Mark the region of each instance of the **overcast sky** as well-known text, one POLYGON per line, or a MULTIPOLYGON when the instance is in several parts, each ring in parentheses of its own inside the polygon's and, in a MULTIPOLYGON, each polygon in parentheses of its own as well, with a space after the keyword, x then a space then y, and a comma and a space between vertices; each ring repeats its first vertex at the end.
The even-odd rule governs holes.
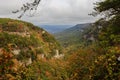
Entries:
MULTIPOLYGON (((96 19, 97 18, 87 15, 93 11, 93 5, 94 7, 93 3, 99 0, 41 0, 41 3, 40 3, 36 12, 34 16, 32 17, 27 16, 30 14, 27 13, 20 19, 26 21, 31 22, 37 25, 46 24, 56 24, 54 25, 63 24, 74 24, 83 23, 94 22, 96 19)), ((18 14, 13 14, 12 11, 19 9, 22 5, 22 4, 27 2, 28 1, 34 1, 32 0, 1 0, 0 3, 0 17, 4 17, 18 19, 16 18, 20 15, 18 14)))

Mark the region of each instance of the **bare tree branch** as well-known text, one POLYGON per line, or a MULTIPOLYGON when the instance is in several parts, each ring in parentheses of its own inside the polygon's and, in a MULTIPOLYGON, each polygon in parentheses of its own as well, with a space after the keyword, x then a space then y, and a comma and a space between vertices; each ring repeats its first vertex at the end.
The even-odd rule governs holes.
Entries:
POLYGON ((21 18, 25 13, 27 11, 37 10, 37 8, 41 0, 34 0, 34 2, 30 3, 23 4, 23 5, 20 10, 12 11, 12 13, 15 13, 22 12, 20 16, 17 18, 21 18))

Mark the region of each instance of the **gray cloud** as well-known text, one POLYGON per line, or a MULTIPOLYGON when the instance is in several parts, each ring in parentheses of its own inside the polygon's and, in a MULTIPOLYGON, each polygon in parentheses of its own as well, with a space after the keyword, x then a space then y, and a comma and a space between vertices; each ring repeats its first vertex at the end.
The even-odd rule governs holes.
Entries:
MULTIPOLYGON (((92 22, 96 20, 97 19, 93 17, 88 15, 90 13, 93 11, 93 3, 97 1, 98 0, 41 0, 41 2, 36 13, 35 13, 34 17, 28 17, 29 13, 26 13, 25 16, 22 17, 22 20, 28 21, 38 25, 39 24, 75 24, 79 23, 92 22)), ((28 1, 34 1, 32 0, 2 0, 0 4, 0 17, 6 17, 13 18, 17 19, 17 16, 20 14, 12 14, 11 12, 14 10, 19 9, 22 4, 28 1)))

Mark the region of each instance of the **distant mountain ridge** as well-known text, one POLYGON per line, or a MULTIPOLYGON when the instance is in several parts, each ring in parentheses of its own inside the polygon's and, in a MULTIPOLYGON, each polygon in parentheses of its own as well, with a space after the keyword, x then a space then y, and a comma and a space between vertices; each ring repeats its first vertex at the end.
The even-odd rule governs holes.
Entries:
POLYGON ((80 43, 83 36, 82 37, 82 33, 84 30, 85 29, 89 28, 91 25, 91 23, 86 23, 84 24, 78 24, 72 27, 60 32, 54 34, 54 35, 59 42, 64 46, 67 46, 76 44, 80 43))
POLYGON ((47 31, 52 34, 60 32, 64 30, 73 26, 74 25, 40 25, 40 27, 41 27, 47 31))
POLYGON ((66 30, 59 32, 61 33, 66 32, 64 33, 74 32, 78 31, 76 32, 81 31, 82 31, 82 30, 90 25, 90 23, 86 23, 84 24, 78 24, 74 26, 67 29, 64 29, 66 30))

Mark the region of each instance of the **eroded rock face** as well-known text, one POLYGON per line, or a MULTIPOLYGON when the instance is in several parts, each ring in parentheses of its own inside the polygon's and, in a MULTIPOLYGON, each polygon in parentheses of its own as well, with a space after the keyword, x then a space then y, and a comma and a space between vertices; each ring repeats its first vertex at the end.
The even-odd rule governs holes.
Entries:
POLYGON ((64 54, 60 54, 58 49, 57 51, 56 49, 56 55, 55 53, 54 58, 63 58, 64 56, 64 54))
POLYGON ((30 57, 29 59, 25 61, 27 66, 31 64, 32 64, 32 59, 30 57))
POLYGON ((45 34, 45 31, 42 31, 42 34, 45 34))
POLYGON ((15 55, 19 55, 21 50, 19 49, 15 49, 11 52, 15 55))
POLYGON ((120 63, 120 55, 117 59, 120 63))
POLYGON ((30 33, 28 32, 8 32, 6 33, 17 35, 24 37, 30 37, 30 33))

